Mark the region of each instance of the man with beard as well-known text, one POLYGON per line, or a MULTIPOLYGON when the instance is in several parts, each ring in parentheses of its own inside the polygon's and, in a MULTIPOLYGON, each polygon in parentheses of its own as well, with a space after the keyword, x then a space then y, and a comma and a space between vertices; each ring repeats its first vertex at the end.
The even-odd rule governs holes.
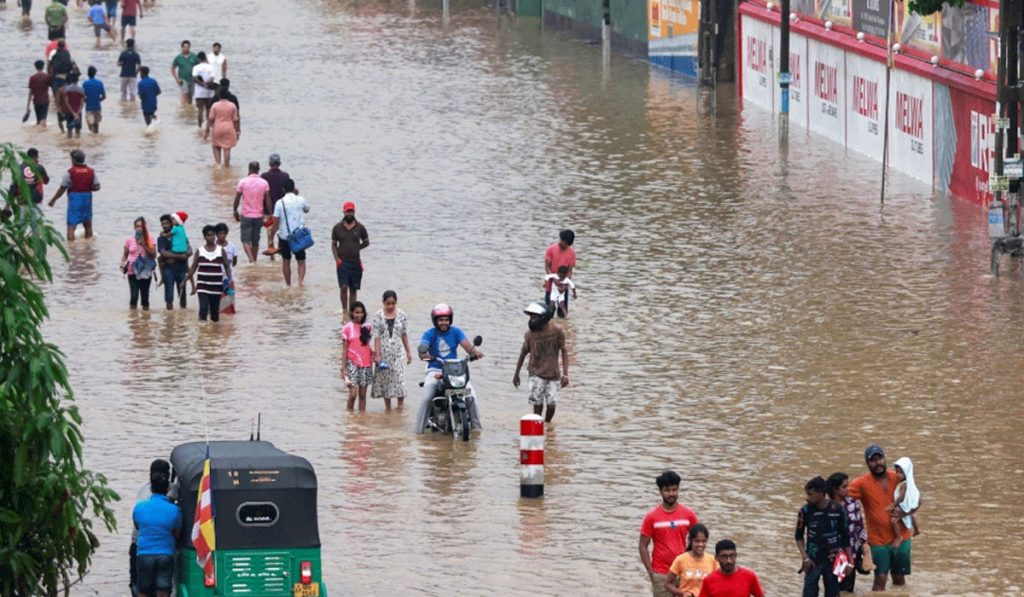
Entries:
POLYGON ((727 538, 716 543, 715 549, 716 553, 715 557, 721 567, 705 577, 702 583, 699 597, 764 597, 764 593, 757 576, 753 571, 736 565, 737 555, 737 548, 735 543, 727 538))
POLYGON ((557 400, 560 387, 565 387, 569 382, 565 334, 561 327, 551 322, 553 310, 534 301, 523 310, 529 317, 529 331, 525 333, 523 343, 513 378, 513 384, 517 389, 520 384, 520 371, 528 353, 530 358, 528 369, 530 389, 529 400, 536 415, 542 415, 545 404, 547 405, 546 422, 550 423, 555 413, 557 400), (559 354, 561 354, 561 374, 559 368, 559 354))
MULTIPOLYGON (((434 306, 431 312, 432 327, 423 333, 418 348, 418 354, 421 360, 428 362, 423 385, 423 393, 416 420, 416 433, 424 433, 429 427, 429 420, 432 400, 437 393, 437 387, 440 382, 441 365, 438 359, 453 359, 458 357, 458 348, 460 344, 466 352, 477 359, 483 358, 484 354, 472 344, 460 328, 453 325, 453 309, 444 302, 434 306)), ((482 428, 475 398, 468 406, 471 428, 476 429, 482 428)), ((472 396, 476 396, 472 388, 472 382, 467 382, 467 388, 472 396)))
POLYGON ((357 301, 357 293, 360 288, 363 271, 360 255, 360 251, 369 245, 368 233, 365 227, 355 219, 355 204, 350 201, 343 204, 343 219, 332 229, 332 251, 336 265, 336 271, 343 311, 347 315, 349 311, 349 305, 357 301))
POLYGON ((876 567, 872 591, 885 591, 888 576, 891 572, 894 586, 905 586, 905 576, 910 574, 911 564, 911 530, 903 529, 902 541, 895 545, 899 537, 894 533, 891 523, 892 516, 902 516, 903 513, 895 509, 893 495, 898 482, 896 471, 888 470, 884 451, 878 444, 872 444, 865 449, 865 460, 869 472, 849 483, 849 496, 862 502, 872 559, 876 567))
POLYGON ((171 231, 174 223, 170 214, 164 214, 159 217, 162 231, 157 240, 158 259, 162 275, 162 283, 165 287, 165 301, 167 310, 173 310, 175 293, 179 296, 180 308, 187 308, 187 299, 185 289, 185 281, 187 277, 189 265, 189 260, 193 252, 190 245, 185 253, 176 253, 172 251, 171 231))
POLYGON ((675 558, 686 550, 686 540, 690 528, 698 523, 697 515, 688 508, 678 503, 679 486, 682 478, 675 471, 667 470, 655 479, 663 502, 646 513, 640 530, 639 547, 640 559, 651 581, 653 597, 666 597, 670 595, 665 586, 670 567, 675 558), (653 541, 653 549, 648 550, 653 541))

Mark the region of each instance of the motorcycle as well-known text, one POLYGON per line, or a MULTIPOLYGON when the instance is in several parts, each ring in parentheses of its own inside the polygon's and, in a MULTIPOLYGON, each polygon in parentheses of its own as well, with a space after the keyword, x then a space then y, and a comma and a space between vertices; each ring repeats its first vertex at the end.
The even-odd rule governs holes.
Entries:
MULTIPOLYGON (((469 412, 475 398, 470 392, 469 383, 470 379, 469 362, 477 359, 473 356, 460 359, 433 359, 441 365, 437 392, 432 401, 427 425, 436 432, 451 433, 454 438, 461 437, 464 442, 469 440, 471 424, 469 412)), ((476 348, 482 344, 482 336, 476 336, 473 340, 473 344, 476 348)), ((421 381, 420 386, 425 385, 421 381)))

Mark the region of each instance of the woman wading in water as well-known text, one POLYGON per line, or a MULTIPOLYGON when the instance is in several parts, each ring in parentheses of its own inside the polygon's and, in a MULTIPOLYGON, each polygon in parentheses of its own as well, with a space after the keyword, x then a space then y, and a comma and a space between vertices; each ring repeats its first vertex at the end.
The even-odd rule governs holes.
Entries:
POLYGON ((408 321, 405 313, 397 307, 397 294, 389 289, 383 295, 383 307, 375 313, 372 322, 373 344, 373 360, 377 367, 371 395, 375 399, 384 399, 386 411, 391 409, 391 399, 396 399, 398 408, 402 408, 406 394, 404 384, 405 368, 412 360, 408 339, 408 321))

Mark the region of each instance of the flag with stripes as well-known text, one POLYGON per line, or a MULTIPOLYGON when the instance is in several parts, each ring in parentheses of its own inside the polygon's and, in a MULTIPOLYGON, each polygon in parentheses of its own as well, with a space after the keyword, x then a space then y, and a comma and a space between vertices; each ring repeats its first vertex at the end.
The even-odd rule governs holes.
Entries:
POLYGON ((191 537, 193 545, 196 551, 198 565, 203 569, 207 578, 213 578, 213 554, 215 550, 215 538, 214 515, 211 486, 211 462, 208 447, 202 476, 199 484, 195 514, 191 537))

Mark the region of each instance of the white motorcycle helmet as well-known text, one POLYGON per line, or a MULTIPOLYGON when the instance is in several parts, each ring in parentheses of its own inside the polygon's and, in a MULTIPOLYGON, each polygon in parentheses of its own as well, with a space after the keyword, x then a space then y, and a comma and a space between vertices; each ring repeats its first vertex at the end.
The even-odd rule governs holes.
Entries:
POLYGON ((524 309, 524 313, 528 315, 536 315, 540 318, 529 322, 529 328, 534 331, 542 329, 553 317, 554 311, 540 302, 532 302, 524 309))

